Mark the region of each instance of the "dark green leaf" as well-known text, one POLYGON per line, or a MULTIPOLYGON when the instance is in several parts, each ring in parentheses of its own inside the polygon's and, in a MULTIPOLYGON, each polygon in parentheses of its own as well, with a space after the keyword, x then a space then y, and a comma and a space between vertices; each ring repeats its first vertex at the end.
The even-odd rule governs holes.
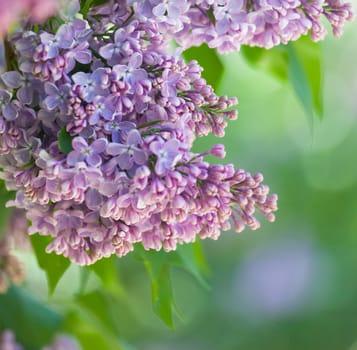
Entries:
POLYGON ((49 294, 53 294, 58 283, 61 278, 70 265, 70 261, 64 257, 53 253, 49 254, 45 251, 47 245, 51 242, 51 238, 47 236, 41 236, 37 234, 30 236, 32 245, 39 265, 41 269, 45 271, 48 283, 49 294))
POLYGON ((65 127, 63 127, 60 131, 58 135, 58 142, 59 148, 63 153, 67 154, 71 152, 73 150, 72 145, 72 136, 67 132, 65 127))
POLYGON ((51 339, 61 326, 62 322, 62 316, 53 311, 37 301, 22 288, 15 287, 11 287, 6 294, 0 294, 0 329, 10 329, 14 331, 18 342, 24 345, 27 350, 39 350, 45 345, 51 343, 51 339))
POLYGON ((215 49, 210 49, 207 45, 203 45, 199 47, 193 47, 187 50, 183 54, 184 58, 188 61, 197 60, 203 68, 202 77, 206 79, 207 83, 213 86, 213 88, 217 88, 220 82, 223 75, 224 67, 215 49))

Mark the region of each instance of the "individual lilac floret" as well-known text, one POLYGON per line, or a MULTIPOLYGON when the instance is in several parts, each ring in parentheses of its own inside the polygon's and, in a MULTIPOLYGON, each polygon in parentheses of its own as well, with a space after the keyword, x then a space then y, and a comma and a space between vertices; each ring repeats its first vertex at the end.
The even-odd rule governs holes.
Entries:
POLYGON ((58 86, 52 83, 49 83, 49 82, 44 84, 45 91, 48 96, 44 99, 44 104, 48 110, 52 111, 53 110, 57 107, 59 108, 61 113, 66 114, 68 110, 68 103, 71 87, 69 84, 65 84, 58 86))
POLYGON ((181 159, 182 155, 179 149, 180 147, 180 142, 176 139, 172 139, 166 142, 157 141, 150 143, 150 149, 157 157, 157 159, 155 167, 155 171, 157 175, 165 175, 168 171, 172 170, 179 160, 181 159))
POLYGON ((12 96, 9 92, 4 90, 0 90, 0 108, 3 116, 6 120, 11 121, 15 120, 17 118, 18 114, 18 109, 15 104, 11 101, 12 96))
POLYGON ((140 68, 142 64, 142 55, 138 53, 134 53, 130 58, 128 63, 124 65, 115 65, 113 68, 113 72, 115 75, 115 79, 121 79, 125 82, 129 83, 129 84, 134 87, 137 81, 141 81, 147 79, 148 75, 144 69, 140 68))
POLYGON ((22 76, 21 74, 16 71, 9 71, 4 73, 3 73, 1 77, 5 84, 9 87, 13 89, 17 89, 17 97, 21 103, 26 104, 31 104, 33 100, 34 89, 36 85, 37 80, 33 79, 33 77, 29 75, 22 76))
POLYGON ((55 35, 50 34, 45 32, 40 34, 40 38, 43 45, 45 54, 44 58, 49 59, 55 58, 59 53, 59 49, 68 49, 73 45, 74 41, 73 32, 69 26, 63 25, 59 29, 55 35))
POLYGON ((107 71, 103 68, 97 68, 92 74, 88 73, 79 72, 73 75, 72 78, 75 84, 79 86, 79 90, 81 98, 83 98, 87 102, 93 102, 94 97, 105 93, 103 89, 103 86, 107 77, 107 71))
POLYGON ((138 130, 134 129, 129 131, 126 140, 126 144, 116 143, 109 143, 107 147, 107 152, 109 155, 116 156, 117 161, 118 165, 121 169, 126 170, 132 168, 134 164, 141 165, 145 164, 148 158, 147 153, 139 146, 143 144, 142 138, 138 130))
POLYGON ((105 138, 94 140, 89 146, 85 139, 81 137, 75 137, 72 142, 73 151, 70 152, 67 157, 67 164, 73 166, 82 161, 86 161, 89 166, 97 167, 101 165, 102 161, 100 154, 104 152, 107 146, 107 142, 105 138))

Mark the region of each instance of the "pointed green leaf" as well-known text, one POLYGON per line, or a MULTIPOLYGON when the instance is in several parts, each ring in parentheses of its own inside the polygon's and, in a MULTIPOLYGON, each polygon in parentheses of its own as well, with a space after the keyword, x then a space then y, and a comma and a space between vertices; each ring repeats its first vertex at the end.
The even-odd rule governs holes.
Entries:
POLYGON ((201 285, 204 289, 209 289, 209 286, 204 276, 205 273, 207 273, 207 266, 204 259, 199 241, 192 244, 184 244, 179 246, 176 251, 179 258, 179 266, 183 268, 191 274, 201 285))
POLYGON ((41 236, 37 234, 30 237, 33 248, 39 265, 41 269, 45 271, 48 283, 49 294, 53 294, 58 283, 63 275, 70 265, 70 261, 66 258, 62 256, 58 255, 54 253, 48 254, 45 250, 47 246, 51 241, 51 238, 47 236, 41 236))
POLYGON ((255 47, 242 46, 241 51, 248 63, 255 67, 265 70, 277 78, 283 81, 290 81, 295 92, 311 122, 315 112, 321 118, 323 114, 322 89, 322 79, 321 60, 322 58, 320 45, 311 41, 310 36, 303 36, 297 41, 291 42, 287 45, 280 45, 269 50, 261 48, 255 47))
POLYGON ((173 316, 173 311, 176 311, 172 288, 170 272, 170 258, 171 254, 163 251, 145 251, 140 244, 135 247, 136 252, 136 256, 143 261, 151 280, 152 300, 153 310, 166 325, 171 328, 174 329, 173 316))
POLYGON ((0 329, 9 329, 13 330, 19 343, 23 344, 27 350, 37 350, 50 343, 55 333, 58 332, 63 320, 61 315, 43 305, 35 299, 23 289, 18 287, 11 287, 6 294, 0 294, 0 329))
POLYGON ((65 127, 63 127, 60 131, 58 135, 58 144, 59 148, 63 153, 67 154, 71 152, 73 150, 72 145, 72 136, 67 132, 65 127))
POLYGON ((199 47, 193 47, 187 50, 183 53, 184 58, 188 61, 197 60, 203 68, 202 77, 206 80, 208 84, 212 85, 213 88, 217 88, 221 80, 224 71, 224 67, 216 50, 210 48, 206 45, 203 45, 199 47))
POLYGON ((304 109, 311 125, 313 124, 314 114, 314 108, 312 92, 306 73, 294 46, 289 44, 287 48, 289 55, 289 76, 292 86, 304 109))
POLYGON ((297 41, 289 44, 294 47, 295 53, 298 58, 307 79, 312 95, 314 110, 321 119, 323 115, 323 110, 322 87, 323 83, 322 78, 322 69, 321 65, 322 59, 321 47, 320 44, 312 41, 309 36, 304 36, 297 41))

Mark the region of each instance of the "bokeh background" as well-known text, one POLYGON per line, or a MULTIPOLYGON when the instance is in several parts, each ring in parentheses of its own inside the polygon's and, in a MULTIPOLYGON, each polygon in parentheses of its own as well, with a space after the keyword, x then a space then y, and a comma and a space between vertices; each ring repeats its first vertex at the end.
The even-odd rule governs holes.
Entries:
MULTIPOLYGON (((253 232, 245 231, 240 234, 224 233, 218 241, 205 241, 202 246, 207 262, 207 280, 210 288, 203 287, 190 275, 179 269, 174 269, 172 278, 179 317, 175 318, 175 330, 170 330, 154 315, 151 305, 150 283, 144 265, 131 256, 120 259, 119 268, 124 297, 110 312, 109 318, 114 319, 120 337, 128 349, 153 350, 357 350, 357 67, 356 23, 347 24, 343 38, 338 40, 329 35, 321 45, 323 54, 323 91, 324 111, 322 120, 315 119, 312 126, 290 85, 279 80, 265 71, 250 66, 240 53, 221 56, 224 74, 217 87, 218 93, 239 97, 239 120, 230 123, 224 139, 205 138, 196 143, 197 150, 206 149, 217 142, 226 144, 227 161, 252 172, 262 172, 272 191, 279 194, 279 210, 275 224, 263 222, 261 230, 253 232)), ((27 275, 26 289, 38 299, 60 310, 71 304, 81 285, 79 270, 75 267, 69 268, 52 297, 48 297, 46 280, 31 252, 17 252, 24 263, 27 275)), ((98 287, 98 281, 90 275, 86 284, 87 291, 98 287)))

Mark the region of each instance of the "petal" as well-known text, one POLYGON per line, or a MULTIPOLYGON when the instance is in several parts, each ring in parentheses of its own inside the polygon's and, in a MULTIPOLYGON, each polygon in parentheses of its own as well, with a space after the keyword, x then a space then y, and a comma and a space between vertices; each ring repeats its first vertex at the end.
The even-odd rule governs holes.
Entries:
POLYGON ((71 166, 74 166, 79 162, 83 161, 85 158, 85 156, 81 153, 77 151, 71 151, 67 156, 67 164, 71 166))
POLYGON ((109 143, 106 148, 106 150, 109 155, 113 155, 115 156, 127 151, 128 147, 125 145, 117 143, 109 143))
POLYGON ((127 137, 127 144, 131 145, 135 145, 142 144, 143 142, 140 134, 138 130, 136 129, 132 129, 134 130, 130 130, 127 137))
POLYGON ((78 151, 82 151, 84 149, 88 148, 88 145, 84 138, 79 136, 80 137, 75 137, 72 141, 72 146, 74 150, 78 151))
POLYGON ((87 83, 88 79, 90 79, 90 74, 88 73, 80 72, 76 72, 72 77, 72 79, 76 84, 83 85, 87 83))
POLYGON ((114 45, 112 44, 108 44, 100 48, 99 53, 103 58, 107 59, 107 60, 112 58, 114 50, 114 45))
POLYGON ((166 12, 167 10, 167 6, 165 4, 161 3, 159 4, 153 8, 152 12, 155 16, 159 17, 163 16, 166 12))
POLYGON ((61 25, 56 34, 56 39, 57 39, 59 43, 58 46, 65 49, 68 48, 70 48, 74 42, 74 38, 73 37, 74 35, 73 30, 70 25, 64 24, 65 25, 61 25))
POLYGON ((60 101, 59 100, 57 96, 47 96, 44 101, 44 106, 45 104, 46 109, 50 111, 55 109, 58 106, 60 101))
POLYGON ((4 82, 8 87, 15 88, 19 88, 21 85, 23 81, 23 78, 20 73, 19 73, 15 71, 9 71, 11 72, 7 72, 3 73, 1 77, 4 82))
POLYGON ((88 50, 83 50, 78 52, 77 52, 74 57, 75 57, 76 61, 83 64, 87 64, 91 62, 92 58, 91 52, 88 50))
POLYGON ((129 61, 128 66, 131 68, 139 68, 142 64, 143 59, 141 54, 137 52, 135 52, 131 57, 129 61))
POLYGON ((134 153, 134 159, 135 163, 141 165, 146 164, 148 157, 146 153, 142 150, 135 150, 134 153))
POLYGON ((102 162, 102 158, 97 154, 91 154, 87 156, 86 157, 87 164, 91 166, 96 167, 100 166, 102 162))
POLYGON ((33 88, 29 86, 24 86, 18 90, 17 95, 18 99, 24 104, 31 104, 31 103, 33 99, 33 88))
POLYGON ((131 156, 130 156, 128 152, 126 152, 122 154, 118 157, 118 164, 120 168, 124 170, 126 169, 130 169, 133 165, 133 160, 131 156))
POLYGON ((3 115, 7 120, 12 121, 16 119, 18 115, 18 111, 16 107, 13 103, 10 103, 5 106, 3 110, 3 115))
POLYGON ((52 83, 47 82, 46 84, 45 82, 45 91, 47 95, 58 95, 59 93, 59 91, 56 85, 52 83))
POLYGON ((106 148, 107 144, 107 140, 103 138, 102 138, 95 140, 90 146, 90 147, 94 153, 103 153, 106 148))

